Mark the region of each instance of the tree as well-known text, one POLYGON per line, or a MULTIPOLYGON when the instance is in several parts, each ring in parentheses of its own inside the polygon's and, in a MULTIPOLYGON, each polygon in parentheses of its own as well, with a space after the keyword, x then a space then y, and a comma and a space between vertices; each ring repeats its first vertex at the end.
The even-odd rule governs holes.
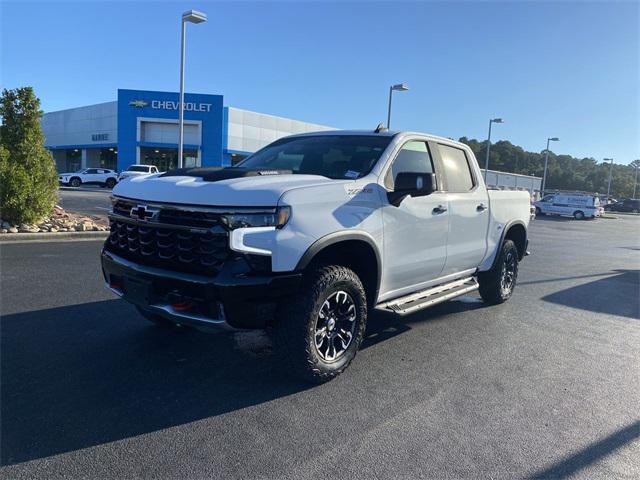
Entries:
POLYGON ((57 199, 58 180, 54 161, 51 155, 45 148, 40 122, 41 117, 40 102, 30 86, 11 90, 4 89, 0 98, 0 115, 2 122, 0 129, 0 214, 2 218, 14 223, 35 223, 51 212, 57 199))
MULTIPOLYGON (((609 175, 610 163, 598 163, 594 158, 576 158, 569 155, 558 155, 550 151, 549 154, 546 190, 570 190, 587 191, 597 193, 606 193, 609 175)), ((544 152, 529 152, 507 141, 499 141, 491 145, 490 156, 490 169, 500 170, 506 172, 542 177, 544 169, 544 152)), ((611 187, 611 195, 618 198, 632 197, 634 188, 635 166, 635 161, 628 165, 613 164, 611 187)), ((484 160, 488 143, 462 137, 459 141, 469 146, 477 158, 484 160)))

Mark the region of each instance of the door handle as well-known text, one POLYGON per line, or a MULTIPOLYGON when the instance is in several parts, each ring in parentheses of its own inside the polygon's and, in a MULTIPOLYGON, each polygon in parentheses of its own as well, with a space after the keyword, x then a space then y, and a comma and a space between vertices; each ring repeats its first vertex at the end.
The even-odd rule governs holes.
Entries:
POLYGON ((434 214, 438 214, 443 213, 447 211, 447 208, 443 205, 439 205, 432 210, 432 211, 434 214))
POLYGON ((478 212, 482 212, 486 210, 487 210, 487 206, 483 203, 482 203, 478 205, 476 209, 478 212))

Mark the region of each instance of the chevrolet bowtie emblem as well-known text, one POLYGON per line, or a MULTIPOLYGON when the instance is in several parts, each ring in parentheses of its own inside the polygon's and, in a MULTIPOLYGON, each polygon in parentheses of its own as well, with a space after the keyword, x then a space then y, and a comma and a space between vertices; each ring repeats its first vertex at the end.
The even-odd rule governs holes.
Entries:
POLYGON ((132 106, 136 108, 141 108, 145 107, 149 105, 149 102, 148 102, 144 100, 133 100, 129 102, 129 106, 132 106))
POLYGON ((130 214, 131 218, 136 218, 140 220, 151 221, 156 221, 159 214, 160 210, 156 208, 152 208, 144 205, 137 205, 131 209, 130 214))

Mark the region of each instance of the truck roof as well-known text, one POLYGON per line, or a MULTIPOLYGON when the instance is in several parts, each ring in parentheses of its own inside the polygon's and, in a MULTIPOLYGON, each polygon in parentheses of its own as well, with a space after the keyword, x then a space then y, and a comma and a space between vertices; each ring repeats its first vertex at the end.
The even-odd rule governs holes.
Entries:
POLYGON ((455 143, 461 145, 465 145, 453 139, 421 132, 407 131, 390 131, 385 129, 378 132, 371 130, 331 130, 311 132, 290 135, 288 138, 294 137, 317 136, 329 136, 342 135, 347 136, 354 135, 363 136, 361 135, 370 136, 383 136, 392 137, 398 135, 419 135, 435 141, 443 141, 449 143, 455 143))

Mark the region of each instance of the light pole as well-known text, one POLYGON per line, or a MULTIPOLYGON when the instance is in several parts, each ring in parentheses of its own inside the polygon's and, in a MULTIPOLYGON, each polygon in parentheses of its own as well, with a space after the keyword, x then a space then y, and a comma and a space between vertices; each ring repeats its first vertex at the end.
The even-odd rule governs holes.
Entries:
POLYGON ((635 200, 636 196, 636 191, 638 174, 638 170, 640 166, 640 160, 636 160, 636 161, 632 163, 635 163, 635 175, 634 184, 633 197, 635 200))
POLYGON ((390 88, 389 93, 388 114, 387 125, 387 129, 390 129, 391 110, 392 100, 392 94, 394 90, 397 91, 407 91, 409 90, 408 86, 404 83, 393 85, 390 88))
POLYGON ((542 195, 544 196, 546 184, 546 180, 548 164, 549 146, 549 142, 552 141, 557 141, 561 140, 557 137, 551 137, 547 139, 547 144, 545 152, 545 158, 544 169, 542 185, 542 195))
POLYGON ((497 118, 493 119, 489 119, 489 127, 487 145, 485 165, 484 180, 486 185, 486 183, 487 173, 489 165, 490 152, 491 140, 491 131, 492 123, 504 123, 503 119, 501 118, 497 118))
POLYGON ((208 16, 204 13, 193 10, 191 10, 183 13, 181 23, 181 49, 180 72, 179 112, 179 127, 178 162, 178 168, 182 168, 183 164, 184 123, 184 75, 185 53, 185 49, 186 23, 192 23, 196 24, 206 22, 208 16))
POLYGON ((606 200, 607 204, 609 203, 610 189, 612 177, 613 162, 613 158, 606 158, 602 160, 605 161, 610 161, 610 168, 608 182, 607 193, 606 200))

